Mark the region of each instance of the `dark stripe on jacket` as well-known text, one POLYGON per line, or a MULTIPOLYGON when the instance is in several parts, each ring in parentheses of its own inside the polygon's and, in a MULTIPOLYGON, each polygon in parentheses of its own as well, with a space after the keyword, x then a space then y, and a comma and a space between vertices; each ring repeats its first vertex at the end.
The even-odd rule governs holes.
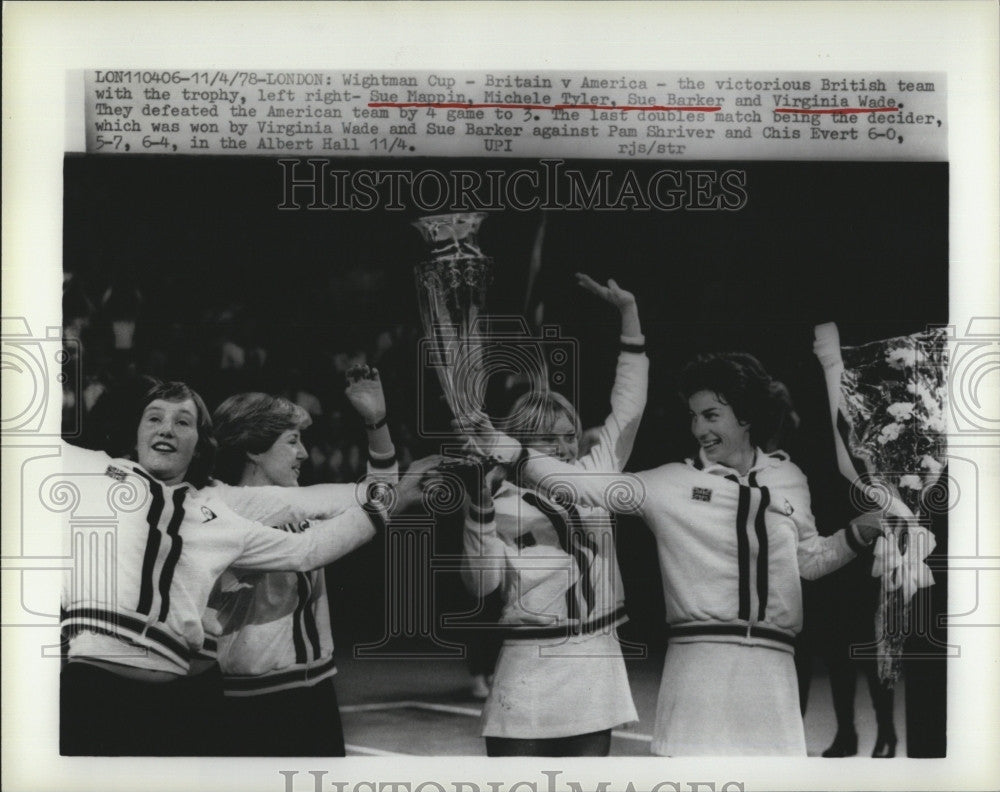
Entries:
POLYGON ((757 563, 758 620, 762 622, 765 618, 768 599, 768 539, 766 521, 766 513, 770 500, 770 494, 767 487, 761 487, 761 499, 755 519, 755 529, 759 545, 757 563))
POLYGON ((749 556, 748 521, 751 491, 749 487, 740 485, 738 507, 736 519, 736 526, 738 561, 738 618, 742 620, 750 620, 750 591, 749 574, 750 560, 749 556))
POLYGON ((190 658, 191 652, 188 646, 165 632, 134 617, 99 608, 79 608, 63 612, 63 629, 89 630, 132 641, 136 640, 127 634, 122 633, 119 628, 125 629, 156 643, 186 661, 190 658), (101 621, 104 625, 93 625, 90 621, 101 621))
POLYGON ((298 600, 293 617, 293 642, 295 651, 296 663, 303 663, 307 662, 305 643, 302 632, 302 614, 308 601, 309 593, 309 585, 308 576, 302 572, 296 572, 298 600))
POLYGON ((323 575, 324 571, 321 569, 313 573, 308 573, 309 579, 310 599, 303 613, 304 623, 306 632, 313 650, 313 660, 319 659, 321 655, 321 649, 319 636, 316 622, 314 609, 312 605, 316 587, 318 585, 317 578, 313 575, 323 575))
POLYGON ((161 536, 158 525, 161 518, 164 505, 163 489, 160 484, 141 472, 135 471, 141 476, 147 480, 153 500, 147 516, 148 534, 141 572, 140 583, 140 594, 136 610, 140 613, 149 614, 152 606, 153 592, 153 573, 161 541, 161 536))
POLYGON ((166 560, 160 575, 159 588, 161 599, 161 606, 158 621, 165 621, 169 610, 170 602, 170 590, 173 578, 183 545, 183 539, 178 532, 185 513, 183 503, 188 488, 184 487, 175 491, 172 498, 174 510, 167 528, 167 534, 171 540, 171 546, 166 560))

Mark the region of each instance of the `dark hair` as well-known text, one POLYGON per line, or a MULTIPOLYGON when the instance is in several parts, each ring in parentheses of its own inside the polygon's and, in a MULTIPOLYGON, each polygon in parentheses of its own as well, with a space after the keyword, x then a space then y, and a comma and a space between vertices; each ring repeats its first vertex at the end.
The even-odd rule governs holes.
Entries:
MULTIPOLYGON (((203 487, 207 484, 214 463, 217 446, 213 433, 212 419, 205 403, 199 394, 183 382, 174 382, 158 383, 147 392, 141 402, 135 424, 136 428, 143 412, 154 400, 163 400, 171 402, 182 402, 190 399, 196 407, 196 418, 198 437, 194 455, 185 475, 185 480, 197 488, 203 487)), ((131 456, 135 458, 134 447, 131 456)))
POLYGON ((135 449, 138 419, 141 415, 146 395, 151 389, 161 384, 159 379, 146 375, 129 375, 114 382, 101 394, 88 414, 85 426, 84 446, 99 449, 114 457, 129 457, 135 449))
POLYGON ((687 364, 680 373, 679 386, 681 395, 685 402, 698 391, 709 391, 715 393, 721 401, 731 406, 737 419, 742 423, 750 425, 750 439, 752 444, 768 451, 776 450, 786 433, 798 425, 798 417, 794 410, 789 392, 783 383, 771 378, 757 359, 748 353, 727 352, 702 355, 687 364))
POLYGON ((311 420, 307 412, 301 407, 284 398, 256 392, 238 394, 227 399, 216 409, 213 417, 218 448, 215 470, 215 477, 228 484, 237 484, 242 476, 247 460, 246 454, 266 452, 284 432, 290 429, 302 429, 308 426, 311 420))

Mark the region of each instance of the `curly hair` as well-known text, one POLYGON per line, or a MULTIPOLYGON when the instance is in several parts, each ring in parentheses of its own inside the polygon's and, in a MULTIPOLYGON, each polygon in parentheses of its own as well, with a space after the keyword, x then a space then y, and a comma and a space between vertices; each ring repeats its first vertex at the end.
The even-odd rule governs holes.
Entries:
POLYGON ((690 362, 682 369, 679 379, 680 395, 685 402, 698 391, 714 392, 722 402, 731 406, 737 419, 743 424, 750 424, 750 442, 768 451, 776 449, 787 432, 797 427, 799 419, 794 409, 789 391, 784 384, 770 377, 759 361, 751 354, 739 352, 727 352, 701 355, 690 362))
POLYGON ((228 484, 238 484, 246 465, 248 453, 261 453, 267 451, 284 432, 291 429, 301 430, 310 425, 311 419, 304 409, 284 398, 257 392, 236 394, 218 405, 213 417, 218 448, 214 477, 228 484))

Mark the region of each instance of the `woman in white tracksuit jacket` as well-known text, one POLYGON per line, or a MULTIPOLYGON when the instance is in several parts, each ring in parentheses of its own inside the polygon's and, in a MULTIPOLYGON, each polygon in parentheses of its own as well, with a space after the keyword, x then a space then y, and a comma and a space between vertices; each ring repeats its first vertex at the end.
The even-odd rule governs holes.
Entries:
MULTIPOLYGON (((616 628, 626 620, 622 585, 615 552, 613 519, 602 505, 590 509, 563 504, 508 481, 496 487, 485 486, 472 493, 465 527, 463 578, 469 590, 481 597, 499 591, 504 604, 497 630, 504 639, 491 688, 483 709, 482 730, 488 755, 600 756, 609 753, 612 727, 637 720, 616 628)), ((574 407, 556 394, 527 394, 514 405, 507 429, 525 436, 525 442, 539 452, 572 461, 575 469, 622 470, 630 454, 646 400, 648 365, 635 299, 610 280, 606 288, 584 276, 577 276, 581 285, 619 308, 622 319, 621 348, 611 400, 611 410, 588 454, 578 459, 579 423, 574 407)))
MULTIPOLYGON (((224 753, 228 755, 271 756, 345 756, 345 745, 333 677, 336 671, 325 571, 248 573, 235 568, 225 573, 209 602, 218 621, 218 660, 222 675, 226 716, 224 753), (281 728, 279 724, 294 724, 294 728, 281 728)), ((296 404, 261 393, 244 393, 226 399, 212 416, 219 448, 215 471, 218 481, 209 489, 241 516, 256 520, 281 521, 294 533, 307 529, 311 520, 326 518, 356 505, 360 490, 353 484, 328 484, 298 489, 298 468, 307 455, 300 432, 310 423, 308 414, 296 404), (272 497, 257 497, 257 491, 272 493, 276 486, 303 493, 276 512, 272 497)), ((394 484, 399 480, 395 452, 385 420, 386 407, 378 372, 365 366, 349 369, 346 395, 369 429, 368 483, 394 484)))
MULTIPOLYGON (((263 572, 306 572, 323 567, 374 536, 387 523, 387 506, 376 495, 300 532, 282 531, 237 515, 206 481, 216 447, 209 415, 202 398, 183 383, 158 384, 144 396, 136 422, 134 458, 113 458, 102 452, 62 445, 63 476, 54 480, 58 518, 50 529, 67 538, 74 562, 66 577, 60 607, 67 659, 60 673, 60 748, 62 755, 180 755, 204 753, 195 738, 203 733, 202 725, 191 721, 199 712, 198 687, 186 684, 192 661, 207 644, 203 619, 214 583, 230 567, 263 572), (61 493, 71 491, 80 502, 101 504, 105 519, 83 523, 72 520, 61 493)), ((396 488, 400 509, 417 500, 420 491, 415 486, 396 488)))
POLYGON ((793 658, 793 640, 803 624, 800 578, 815 579, 841 566, 876 535, 877 527, 853 525, 825 538, 817 534, 806 477, 783 453, 762 450, 792 412, 786 389, 771 379, 752 355, 731 353, 701 357, 681 372, 681 392, 688 403, 692 432, 700 447, 695 458, 635 474, 579 476, 558 461, 523 449, 520 461, 522 475, 542 490, 572 491, 579 504, 608 504, 615 512, 639 514, 656 537, 670 638, 658 702, 652 752, 663 755, 806 755, 793 658))

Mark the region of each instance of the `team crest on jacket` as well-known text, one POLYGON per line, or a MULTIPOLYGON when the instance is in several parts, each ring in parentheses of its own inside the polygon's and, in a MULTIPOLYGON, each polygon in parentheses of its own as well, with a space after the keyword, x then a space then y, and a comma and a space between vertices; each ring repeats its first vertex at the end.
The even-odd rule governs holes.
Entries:
POLYGON ((108 465, 104 474, 120 482, 124 482, 127 475, 126 471, 113 465, 108 465))
POLYGON ((201 506, 201 512, 205 518, 203 522, 208 522, 212 520, 216 519, 217 515, 210 509, 206 506, 201 506))
POLYGON ((693 487, 692 492, 692 499, 696 501, 710 502, 712 493, 712 490, 708 488, 697 487, 693 487))

